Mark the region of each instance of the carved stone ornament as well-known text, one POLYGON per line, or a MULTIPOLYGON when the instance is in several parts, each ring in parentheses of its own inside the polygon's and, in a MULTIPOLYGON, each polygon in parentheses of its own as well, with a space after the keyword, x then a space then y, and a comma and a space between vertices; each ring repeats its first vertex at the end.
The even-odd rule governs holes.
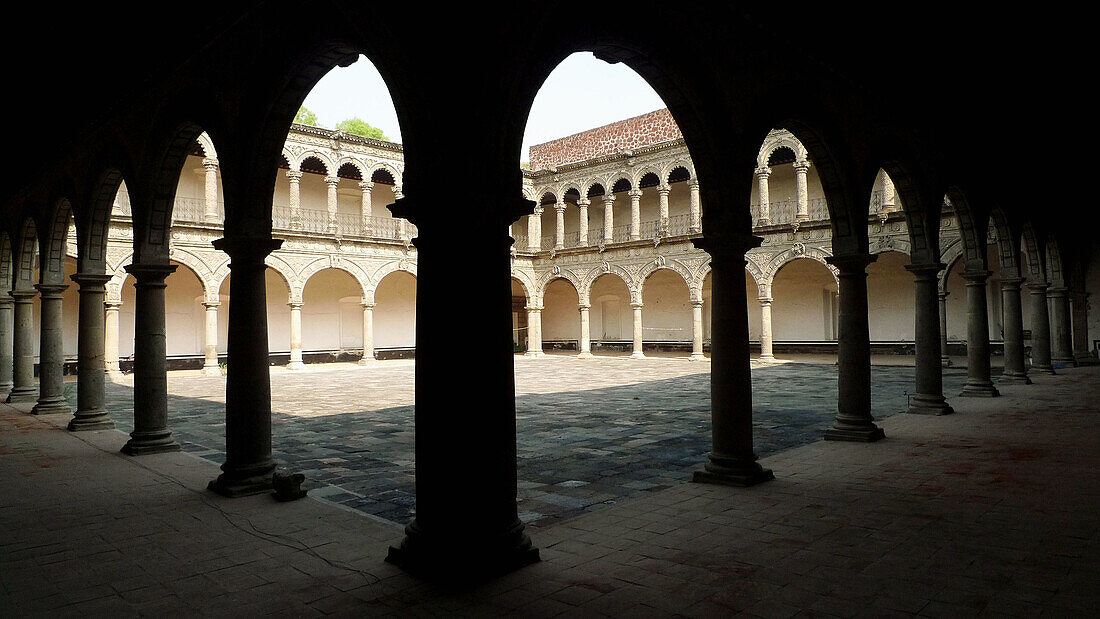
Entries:
POLYGON ((793 245, 791 249, 792 253, 800 256, 805 254, 806 248, 804 244, 799 242, 793 245))
POLYGON ((561 274, 561 270, 560 266, 556 265, 550 269, 551 274, 555 276, 557 276, 561 274))
POLYGON ((611 271, 611 266, 609 262, 605 261, 602 265, 602 271, 605 273, 610 273, 611 271))
POLYGON ((655 259, 654 260, 654 264, 658 267, 663 267, 665 266, 667 262, 665 257, 663 256, 659 256, 655 259))

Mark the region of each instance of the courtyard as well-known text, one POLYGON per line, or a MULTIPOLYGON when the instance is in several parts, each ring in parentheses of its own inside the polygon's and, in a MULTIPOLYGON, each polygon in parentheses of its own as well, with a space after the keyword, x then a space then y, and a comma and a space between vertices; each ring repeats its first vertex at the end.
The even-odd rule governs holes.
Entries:
MULTIPOLYGON (((516 357, 519 516, 528 524, 545 525, 686 482, 705 460, 710 447, 709 362, 693 363, 681 357, 638 360, 613 356, 582 360, 560 354, 538 358, 516 357)), ((409 523, 415 511, 413 451, 413 361, 396 360, 365 368, 350 364, 311 365, 301 372, 272 367, 273 452, 282 469, 305 474, 310 495, 396 523, 409 523)), ((753 364, 755 450, 762 457, 819 440, 836 415, 836 369, 829 357, 806 356, 778 364, 753 364)), ((224 461, 224 379, 191 372, 169 373, 170 426, 185 451, 218 464, 224 461)), ((884 358, 872 370, 874 415, 878 420, 905 410, 914 379, 914 368, 895 364, 913 361, 910 357, 884 358)), ((108 406, 119 430, 132 430, 132 375, 125 375, 107 386, 108 406)), ((965 369, 947 369, 944 378, 945 393, 957 393, 965 380, 965 369)), ((454 415, 477 415, 476 405, 456 402, 454 415)))

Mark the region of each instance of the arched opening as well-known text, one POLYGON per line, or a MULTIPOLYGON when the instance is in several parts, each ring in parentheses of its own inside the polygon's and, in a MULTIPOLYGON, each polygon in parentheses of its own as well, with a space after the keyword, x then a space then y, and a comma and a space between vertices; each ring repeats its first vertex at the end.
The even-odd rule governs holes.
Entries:
POLYGON ((302 323, 302 354, 312 354, 326 353, 334 359, 341 359, 352 351, 363 347, 362 314, 363 290, 357 279, 349 273, 340 269, 325 268, 312 275, 303 288, 302 323))
POLYGON ((647 276, 643 284, 642 296, 644 305, 642 312, 643 330, 643 341, 653 350, 680 353, 690 353, 692 337, 692 310, 689 287, 681 274, 671 269, 658 269, 647 276))
MULTIPOLYGON (((756 343, 756 349, 759 350, 762 311, 759 299, 760 293, 756 278, 747 269, 745 273, 746 281, 746 290, 745 288, 749 340, 756 343)), ((703 321, 703 335, 705 348, 711 337, 712 302, 711 283, 711 273, 709 270, 704 277, 701 290, 703 321)))
POLYGON ((593 351, 614 352, 631 352, 633 322, 630 291, 626 283, 619 275, 612 273, 605 273, 592 282, 589 294, 591 307, 590 314, 590 325, 593 351))
POLYGON ((528 338, 528 321, 527 316, 528 294, 523 284, 517 279, 513 277, 511 281, 511 299, 513 346, 513 352, 521 353, 526 351, 528 338))
POLYGON ((543 295, 542 328, 544 348, 574 351, 578 350, 580 337, 579 296, 573 284, 565 278, 555 278, 547 283, 543 295))
POLYGON ((385 276, 378 284, 375 291, 375 305, 373 313, 376 357, 381 359, 411 356, 415 348, 416 340, 416 294, 417 280, 413 274, 403 271, 396 271, 385 276))
MULTIPOLYGON (((288 304, 290 291, 288 283, 278 272, 269 267, 265 272, 265 282, 267 309, 268 347, 271 355, 283 355, 288 353, 290 345, 290 308, 288 304)), ((219 287, 218 302, 218 334, 217 349, 220 356, 228 352, 228 317, 230 302, 231 275, 227 275, 219 287)))
POLYGON ((204 223, 221 224, 224 220, 224 193, 218 159, 211 138, 203 132, 188 147, 180 171, 172 211, 172 223, 204 223))
MULTIPOLYGON (((192 269, 175 261, 170 262, 178 268, 165 278, 165 313, 166 355, 170 358, 169 369, 190 365, 185 360, 203 357, 205 343, 205 309, 202 304, 205 297, 202 280, 192 269)), ((135 278, 127 274, 121 289, 121 306, 119 310, 119 358, 124 361, 133 357, 135 340, 136 300, 135 278)))
POLYGON ((878 254, 877 260, 867 267, 867 277, 870 339, 872 343, 909 343, 914 341, 915 302, 913 277, 904 267, 911 262, 909 257, 899 252, 890 251, 878 254))
POLYGON ((784 264, 774 276, 772 286, 772 302, 771 306, 773 337, 775 342, 793 343, 834 341, 837 337, 838 321, 838 288, 832 273, 821 263, 811 259, 799 258, 784 264))

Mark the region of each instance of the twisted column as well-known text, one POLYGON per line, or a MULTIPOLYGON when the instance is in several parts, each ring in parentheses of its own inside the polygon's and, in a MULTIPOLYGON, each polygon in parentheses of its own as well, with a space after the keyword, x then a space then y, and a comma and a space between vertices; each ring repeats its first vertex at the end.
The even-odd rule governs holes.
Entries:
POLYGON ((542 344, 541 317, 541 312, 543 308, 539 306, 527 306, 528 330, 528 349, 524 356, 531 356, 540 357, 545 355, 542 344))
POLYGON ((580 332, 579 351, 578 358, 585 359, 592 358, 590 334, 590 305, 586 304, 579 304, 580 324, 580 332))
POLYGON ((761 242, 760 237, 744 236, 723 238, 705 237, 693 240, 695 246, 708 252, 711 257, 712 313, 711 390, 712 450, 708 455, 704 469, 694 472, 693 481, 738 486, 754 485, 774 478, 773 474, 760 466, 753 448, 752 423, 752 389, 750 369, 747 308, 745 300, 745 252, 761 242))
POLYGON ((884 431, 877 426, 871 413, 870 339, 869 334, 866 267, 878 258, 872 255, 858 254, 827 257, 826 261, 838 269, 838 396, 837 413, 834 423, 825 433, 824 438, 828 440, 871 442, 884 438, 884 431))
POLYGON ((1073 353, 1068 292, 1068 287, 1052 287, 1047 290, 1047 295, 1050 300, 1051 348, 1051 360, 1052 364, 1064 367, 1073 367, 1076 363, 1073 353))
POLYGON ((33 300, 37 292, 30 290, 14 290, 10 293, 13 300, 13 386, 6 400, 10 403, 36 401, 38 390, 34 378, 34 339, 33 300))
POLYGON ((640 359, 644 358, 643 347, 643 331, 642 314, 643 304, 640 302, 632 302, 631 306, 633 310, 633 335, 632 352, 631 357, 635 359, 640 359))
POLYGON ((579 213, 579 237, 578 246, 585 247, 589 244, 588 232, 589 222, 589 210, 590 201, 586 198, 580 198, 577 202, 579 213))
POLYGON ((692 353, 688 360, 695 361, 700 361, 705 360, 703 341, 703 314, 702 309, 703 305, 703 301, 699 300, 692 300, 692 353))
POLYGON ((129 440, 120 451, 132 456, 180 450, 180 446, 174 439, 168 425, 165 311, 165 278, 178 267, 168 264, 130 264, 124 269, 135 277, 136 300, 134 367, 134 429, 129 440))
POLYGON ((604 243, 609 243, 613 242, 614 217, 613 211, 613 207, 615 196, 609 189, 603 198, 604 206, 604 243))
POLYGON ((110 301, 105 303, 105 329, 104 342, 105 356, 105 369, 108 374, 121 374, 119 358, 119 317, 121 302, 110 301))
POLYGON ((363 345, 363 355, 357 365, 366 366, 370 366, 375 365, 373 327, 373 303, 361 303, 363 310, 363 321, 362 325, 363 345))
POLYGON ((14 330, 14 302, 12 298, 6 291, 0 294, 0 398, 6 398, 13 386, 13 362, 14 330))
POLYGON ((695 178, 688 181, 689 193, 690 233, 701 233, 701 209, 699 183, 695 178))
POLYGON ((31 414, 67 414, 72 411, 64 396, 63 381, 64 356, 63 351, 62 292, 69 287, 65 284, 39 284, 34 287, 39 291, 41 300, 40 318, 39 381, 39 396, 36 404, 32 409, 31 414))
POLYGON ((1000 395, 991 380, 989 330, 986 291, 987 281, 992 272, 984 270, 969 270, 963 271, 963 276, 966 280, 968 312, 967 361, 968 377, 960 395, 970 397, 994 397, 1000 395))
POLYGON ((535 252, 541 250, 541 216, 543 212, 541 205, 536 205, 532 214, 528 218, 528 251, 535 252))
POLYGON ((558 201, 554 206, 556 214, 555 241, 554 249, 559 250, 564 249, 564 232, 565 224, 564 220, 565 204, 558 201))
POLYGON ((357 184, 362 193, 361 202, 361 230, 364 235, 369 235, 372 230, 372 191, 374 182, 364 181, 357 184))
POLYGON ((896 210, 895 197, 896 194, 894 185, 891 178, 887 174, 883 173, 883 202, 882 207, 885 212, 893 212, 896 210))
POLYGON ((943 396, 942 387, 942 346, 939 330, 938 274, 945 266, 941 263, 915 265, 911 264, 904 267, 915 276, 915 315, 916 377, 915 393, 910 401, 908 412, 918 414, 946 415, 954 412, 943 396))
POLYGON ((70 276, 79 286, 78 350, 78 382, 77 409, 68 425, 70 431, 109 429, 114 428, 114 423, 107 414, 105 392, 106 367, 105 362, 105 285, 112 277, 105 274, 80 273, 70 276))
POLYGON ((947 319, 946 298, 950 293, 942 290, 938 292, 939 306, 940 333, 941 349, 941 365, 944 367, 951 367, 952 363, 948 351, 947 324, 947 319))
POLYGON ((327 232, 334 235, 337 231, 338 194, 337 189, 340 180, 338 176, 325 176, 324 181, 327 186, 327 199, 326 204, 328 217, 327 232))
POLYGON ((757 224, 761 226, 770 225, 770 211, 769 178, 771 171, 769 166, 762 166, 756 170, 758 182, 758 188, 760 207, 757 224))
POLYGON ((223 473, 208 485, 209 489, 225 496, 233 497, 266 492, 272 488, 272 474, 276 466, 271 451, 271 417, 265 270, 264 258, 281 245, 283 240, 231 236, 213 241, 214 247, 230 256, 230 294, 226 396, 226 460, 221 468, 223 473))
POLYGON ((774 361, 773 348, 773 341, 771 307, 772 297, 758 297, 761 307, 760 360, 766 362, 774 361))
POLYGON ((642 193, 639 189, 633 189, 627 193, 630 198, 631 206, 630 240, 639 240, 641 237, 640 222, 640 201, 642 193))
POLYGON ((1025 353, 1023 337, 1023 328, 1021 294, 1021 285, 1024 279, 1019 277, 1002 279, 1002 300, 1004 323, 1004 368, 999 382, 1005 384, 1031 384, 1025 363, 1025 353))
POLYGON ((809 220, 808 207, 808 189, 807 174, 811 164, 808 160, 801 160, 795 162, 793 166, 796 174, 796 190, 797 200, 796 221, 805 221, 809 220))
POLYGON ((218 354, 218 308, 221 303, 214 301, 204 301, 202 304, 205 309, 204 358, 204 365, 201 373, 206 376, 221 376, 221 371, 218 354))
POLYGON ((217 205, 217 180, 218 160, 213 158, 204 158, 202 163, 205 169, 205 201, 204 222, 208 224, 215 224, 220 223, 221 218, 219 215, 217 205))
MULTIPOLYGON (((666 185, 660 185, 657 189, 658 196, 659 224, 663 234, 667 231, 669 220, 669 200, 670 188, 666 185)), ((691 217, 692 224, 696 218, 691 217)))
POLYGON ((303 175, 302 171, 289 170, 285 173, 289 181, 289 204, 292 229, 301 229, 300 182, 303 175))
POLYGON ((290 308, 290 355, 289 362, 287 366, 287 370, 300 370, 305 369, 302 353, 302 323, 301 312, 303 303, 299 302, 291 302, 287 304, 290 308))
POLYGON ((1048 309, 1047 292, 1049 285, 1044 282, 1028 284, 1032 302, 1031 347, 1032 371, 1047 374, 1055 374, 1052 364, 1051 355, 1050 326, 1048 309))

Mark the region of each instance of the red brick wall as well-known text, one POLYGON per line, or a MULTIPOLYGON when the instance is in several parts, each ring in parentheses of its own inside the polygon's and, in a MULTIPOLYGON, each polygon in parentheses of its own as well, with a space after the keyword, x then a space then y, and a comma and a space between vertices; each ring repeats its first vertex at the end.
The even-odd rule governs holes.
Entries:
POLYGON ((605 155, 681 138, 681 133, 672 116, 666 108, 562 138, 530 147, 529 158, 531 170, 539 170, 605 155))

